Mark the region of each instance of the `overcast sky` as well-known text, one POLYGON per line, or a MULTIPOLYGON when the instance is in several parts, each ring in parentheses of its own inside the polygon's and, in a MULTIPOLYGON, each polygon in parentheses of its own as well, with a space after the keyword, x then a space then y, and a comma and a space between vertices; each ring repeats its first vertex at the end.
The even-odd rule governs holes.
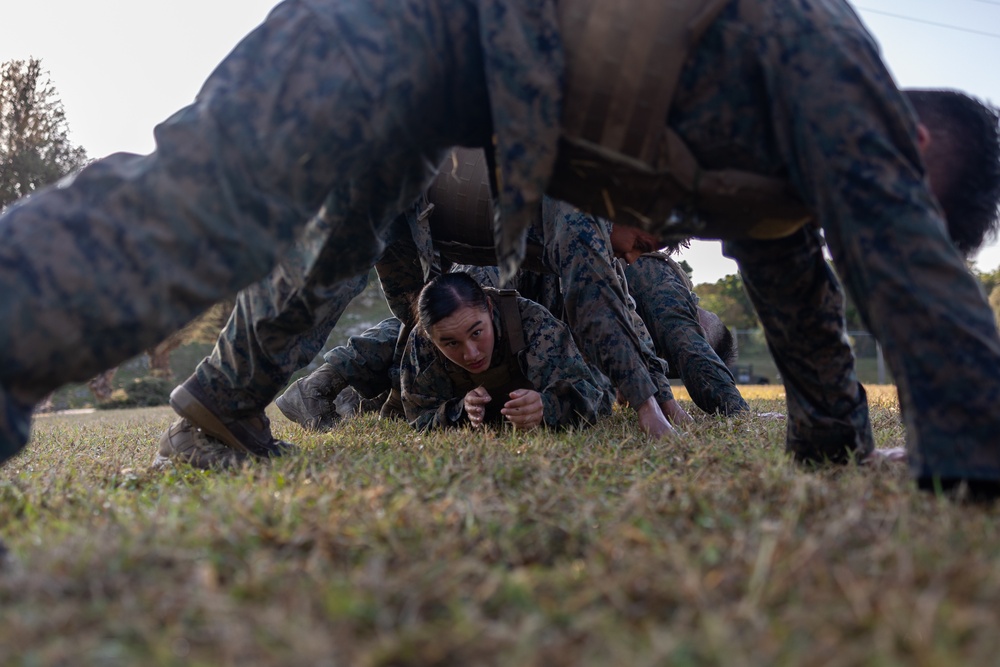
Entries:
MULTIPOLYGON (((92 158, 118 151, 145 153, 153 149, 152 127, 192 100, 207 75, 244 34, 260 22, 275 3, 270 0, 174 0, 168 3, 150 3, 139 0, 35 0, 6 3, 0 18, 0 62, 35 57, 42 60, 64 104, 73 141, 83 146, 92 158)), ((1000 105, 1000 0, 862 0, 854 5, 882 46, 884 57, 902 87, 957 87, 1000 105)), ((721 256, 718 243, 699 242, 683 255, 695 269, 694 282, 712 282, 735 270, 735 264, 721 256)), ((985 271, 1000 267, 1000 244, 995 243, 980 253, 976 264, 985 271)))

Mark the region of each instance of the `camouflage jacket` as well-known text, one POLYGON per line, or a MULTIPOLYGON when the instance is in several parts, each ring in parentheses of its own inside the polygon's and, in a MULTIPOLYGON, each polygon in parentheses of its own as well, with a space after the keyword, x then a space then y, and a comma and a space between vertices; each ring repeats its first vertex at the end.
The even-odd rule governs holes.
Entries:
MULTIPOLYGON (((543 423, 548 427, 565 427, 583 423, 592 423, 601 415, 611 414, 612 397, 608 392, 602 391, 574 342, 567 326, 553 317, 547 310, 535 302, 518 297, 518 305, 526 346, 519 355, 518 361, 522 372, 543 399, 543 423)), ((457 396, 451 374, 458 368, 440 353, 429 338, 415 329, 408 339, 403 357, 401 373, 402 396, 407 420, 416 428, 423 430, 439 427, 458 426, 467 422, 464 406, 464 395, 457 396)), ((492 316, 496 337, 495 346, 507 345, 506 334, 495 296, 491 295, 494 303, 492 316)), ((494 366, 501 355, 494 355, 494 366)))

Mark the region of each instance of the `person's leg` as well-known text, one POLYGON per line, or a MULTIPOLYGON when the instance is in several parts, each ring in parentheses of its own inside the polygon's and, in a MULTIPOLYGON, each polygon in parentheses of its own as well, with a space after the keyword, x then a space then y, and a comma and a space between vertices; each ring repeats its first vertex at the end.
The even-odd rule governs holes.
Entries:
POLYGON ((332 330, 350 301, 362 291, 367 283, 367 273, 339 282, 331 287, 285 290, 289 285, 281 274, 239 292, 236 306, 211 355, 199 364, 192 376, 203 392, 211 396, 215 404, 231 417, 238 418, 259 413, 269 404, 294 373, 311 362, 322 349, 332 330))
POLYGON ((372 399, 392 389, 394 376, 398 388, 398 357, 396 350, 402 324, 397 318, 388 318, 359 335, 350 337, 346 345, 335 347, 324 354, 324 364, 314 372, 292 384, 275 402, 285 416, 308 430, 329 430, 340 420, 335 402, 341 391, 348 387, 354 388, 363 399, 372 399))
MULTIPOLYGON (((1000 337, 991 311, 981 289, 950 240, 936 201, 930 192, 916 146, 916 120, 879 60, 875 45, 834 33, 842 58, 809 60, 810 75, 787 82, 776 72, 774 104, 789 116, 775 118, 789 129, 789 162, 794 165, 792 177, 817 211, 837 270, 866 324, 879 341, 897 387, 911 455, 911 465, 918 478, 940 477, 1000 481, 1000 380, 1000 337), (839 80, 848 75, 858 82, 832 94, 822 81, 839 80), (827 121, 820 132, 810 118, 827 121)), ((781 53, 800 47, 806 35, 785 35, 781 53)))
POLYGON ((324 355, 325 360, 332 370, 344 383, 356 389, 361 396, 367 399, 374 398, 393 387, 393 376, 398 388, 398 362, 393 366, 401 353, 401 348, 398 344, 403 325, 397 318, 389 318, 368 329, 359 336, 350 337, 347 345, 335 348, 324 355))
POLYGON ((750 409, 738 391, 732 373, 706 339, 706 334, 699 321, 697 301, 681 275, 676 272, 682 270, 660 254, 646 254, 627 266, 625 271, 630 293, 636 303, 637 310, 653 339, 657 355, 668 362, 670 370, 680 377, 696 405, 707 413, 735 414, 750 409))
POLYGON ((423 270, 417 249, 411 237, 406 216, 397 217, 390 229, 388 244, 375 265, 382 291, 395 318, 384 321, 350 340, 347 345, 336 348, 325 355, 326 363, 308 375, 296 381, 276 400, 276 404, 285 416, 309 430, 329 430, 340 420, 335 398, 347 387, 352 386, 366 399, 371 399, 386 391, 392 392, 386 402, 391 410, 399 395, 399 359, 409 329, 398 324, 400 320, 410 321, 412 317, 412 304, 423 285, 423 270), (400 340, 389 341, 387 336, 394 336, 400 340))
MULTIPOLYGON (((697 55, 683 73, 670 121, 706 168, 736 167, 787 177, 819 219, 842 281, 882 348, 898 389, 913 469, 917 476, 1000 480, 1000 411, 1000 339, 987 302, 948 237, 938 206, 928 187, 918 149, 915 117, 880 59, 876 45, 846 2, 806 6, 802 0, 768 0, 763 9, 754 3, 733 3, 704 35, 697 55), (738 16, 744 6, 753 10, 751 16, 738 16)), ((814 335, 794 317, 792 338, 814 335)))
POLYGON ((787 448, 798 460, 819 462, 825 460, 842 462, 853 456, 860 461, 875 448, 866 395, 855 374, 854 357, 846 333, 843 291, 825 260, 817 229, 809 227, 784 240, 726 242, 725 253, 738 262, 745 287, 763 325, 769 349, 784 382, 788 409, 787 448))
MULTIPOLYGON (((367 284, 369 271, 328 286, 329 267, 337 262, 341 249, 329 241, 333 226, 348 220, 329 215, 313 219, 306 234, 269 278, 241 291, 229 322, 219 336, 213 353, 198 366, 193 374, 171 393, 170 404, 183 420, 235 450, 260 457, 270 457, 287 453, 292 445, 274 440, 264 409, 292 375, 318 354, 347 305, 367 284)), ((299 415, 291 419, 312 428, 334 424, 338 417, 333 401, 341 387, 329 387, 328 363, 284 392, 283 413, 299 415), (312 404, 325 410, 307 420, 301 406, 294 406, 315 397, 312 404)), ((202 466, 226 454, 189 427, 174 425, 161 438, 156 465, 167 460, 183 460, 202 466)), ((399 216, 385 233, 391 243, 380 262, 391 264, 400 251, 389 252, 410 236, 404 217, 399 216)))
MULTIPOLYGON (((190 377, 172 391, 170 405, 186 421, 235 450, 261 457, 272 457, 287 452, 290 446, 274 439, 264 410, 294 372, 308 363, 318 354, 345 308, 367 283, 367 273, 331 286, 316 285, 296 286, 284 271, 275 271, 271 277, 241 291, 228 323, 219 336, 212 354, 201 362, 190 377)), ((161 439, 157 461, 168 459, 188 461, 203 466, 217 450, 213 445, 210 452, 204 452, 203 439, 192 444, 192 429, 173 425, 161 439)))
POLYGON ((151 346, 216 301, 263 277, 301 234, 305 222, 321 211, 333 186, 344 191, 333 204, 358 213, 349 225, 333 229, 340 251, 329 282, 369 268, 380 249, 376 232, 419 193, 428 172, 446 146, 483 136, 489 121, 477 109, 487 109, 477 18, 470 3, 452 2, 449 11, 426 11, 426 2, 404 8, 369 2, 306 4, 292 0, 279 5, 262 25, 240 43, 210 77, 195 102, 156 128, 157 150, 148 156, 118 154, 91 164, 69 181, 12 206, 0 218, 0 281, 5 285, 0 305, 0 380, 7 404, 0 409, 4 457, 22 446, 26 428, 22 410, 65 382, 83 380, 151 346), (411 38, 415 33, 426 36, 418 45, 411 38))

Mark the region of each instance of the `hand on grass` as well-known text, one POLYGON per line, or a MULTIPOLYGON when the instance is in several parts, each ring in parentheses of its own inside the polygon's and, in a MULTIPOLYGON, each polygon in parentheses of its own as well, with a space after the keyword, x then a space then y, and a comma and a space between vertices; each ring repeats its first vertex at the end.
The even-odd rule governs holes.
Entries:
POLYGON ((693 419, 675 399, 672 398, 659 404, 661 411, 671 424, 678 425, 693 423, 693 419))
POLYGON ((510 399, 500 411, 516 428, 525 430, 537 427, 542 423, 543 415, 543 405, 541 394, 533 390, 527 389, 519 389, 510 393, 510 399))
POLYGON ((656 402, 655 397, 652 396, 643 403, 636 410, 639 420, 640 430, 644 433, 653 437, 658 438, 666 437, 679 434, 670 424, 665 417, 659 406, 656 402))
POLYGON ((467 393, 464 399, 464 408, 471 424, 475 429, 483 425, 485 417, 485 406, 492 400, 489 394, 485 388, 480 386, 467 393))

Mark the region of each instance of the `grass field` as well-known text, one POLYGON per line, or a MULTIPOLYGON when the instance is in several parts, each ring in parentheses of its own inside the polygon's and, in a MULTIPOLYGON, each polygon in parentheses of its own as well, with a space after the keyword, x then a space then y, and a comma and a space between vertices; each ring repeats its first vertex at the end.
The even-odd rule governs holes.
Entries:
MULTIPOLYGON (((994 665, 1000 661, 1000 542, 997 508, 961 505, 914 491, 903 465, 802 471, 782 455, 784 423, 753 418, 702 418, 678 441, 652 442, 634 433, 632 414, 619 414, 593 430, 561 434, 413 433, 404 424, 358 418, 330 435, 307 435, 276 415, 275 432, 302 445, 302 453, 271 463, 223 473, 148 470, 159 434, 173 417, 167 408, 38 418, 33 442, 24 454, 0 468, 0 537, 6 550, 0 568, 0 665, 629 665, 994 665)), ((903 436, 892 390, 870 387, 878 446, 902 445, 903 436)), ((746 388, 756 411, 784 410, 779 387, 746 388)))

